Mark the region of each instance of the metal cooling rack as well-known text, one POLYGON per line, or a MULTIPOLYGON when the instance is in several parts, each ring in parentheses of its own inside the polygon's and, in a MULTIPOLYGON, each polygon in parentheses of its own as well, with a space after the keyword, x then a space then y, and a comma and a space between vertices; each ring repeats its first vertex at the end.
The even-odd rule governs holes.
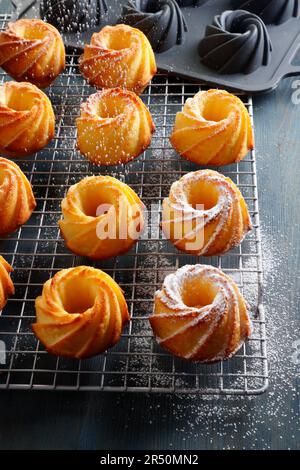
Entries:
MULTIPOLYGON (((56 136, 49 146, 32 157, 17 161, 33 186, 37 202, 37 207, 29 222, 8 238, 0 241, 0 252, 14 267, 13 279, 17 294, 10 299, 0 318, 0 339, 6 344, 6 364, 0 365, 0 389, 39 389, 164 392, 215 394, 259 394, 266 390, 268 382, 265 319, 261 301, 262 291, 262 264, 257 189, 255 153, 251 152, 243 162, 219 170, 238 184, 244 195, 253 219, 254 228, 242 245, 225 256, 204 259, 179 253, 162 235, 160 228, 161 202, 168 194, 171 184, 196 166, 180 158, 170 146, 168 138, 174 122, 176 112, 180 110, 186 99, 205 87, 200 84, 188 83, 163 75, 157 75, 143 96, 154 118, 157 128, 151 147, 139 158, 123 167, 109 168, 97 168, 89 164, 75 149, 76 137, 75 119, 79 112, 80 105, 94 90, 84 82, 79 73, 77 64, 78 54, 68 55, 66 70, 48 90, 56 115, 56 136), (166 275, 184 265, 197 262, 213 264, 234 278, 250 305, 254 324, 254 335, 232 360, 211 365, 192 364, 173 357, 160 348, 155 341, 147 318, 152 313, 154 293, 161 285, 166 275), (48 354, 32 334, 31 325, 35 320, 34 300, 41 292, 43 283, 61 269, 87 263, 105 270, 118 282, 124 291, 132 317, 119 343, 112 349, 92 359, 80 361, 54 357, 48 354), (148 208, 153 204, 157 204, 148 227, 152 240, 141 239, 129 254, 104 262, 92 263, 69 252, 60 236, 57 223, 61 215, 60 204, 69 186, 79 181, 83 176, 100 173, 111 174, 129 184, 140 196, 148 208)), ((251 97, 242 97, 252 118, 253 114, 251 97)), ((1 15, 0 27, 4 28, 9 16, 1 15)), ((10 79, 3 73, 0 77, 2 82, 10 79)))

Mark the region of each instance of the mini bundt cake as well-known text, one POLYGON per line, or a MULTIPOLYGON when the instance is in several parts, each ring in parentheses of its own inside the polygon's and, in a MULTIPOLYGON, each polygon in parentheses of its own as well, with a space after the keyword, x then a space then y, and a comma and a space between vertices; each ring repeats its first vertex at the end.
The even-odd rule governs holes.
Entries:
POLYGON ((172 185, 169 197, 163 201, 162 228, 165 236, 173 242, 177 248, 185 252, 200 256, 211 256, 223 254, 241 243, 245 236, 252 227, 249 212, 245 201, 240 191, 232 180, 215 171, 209 170, 200 171, 188 173, 172 185))
POLYGON ((123 24, 113 26, 106 26, 98 33, 93 34, 90 45, 85 45, 84 52, 80 59, 80 70, 84 77, 91 85, 96 87, 111 88, 120 87, 125 88, 139 94, 145 89, 157 70, 154 53, 150 44, 146 36, 139 30, 123 24))
POLYGON ((298 17, 300 12, 300 4, 299 0, 231 0, 233 8, 246 10, 253 13, 257 14, 267 24, 276 23, 274 24, 279 24, 283 23, 293 17, 298 17))
POLYGON ((177 113, 174 130, 170 138, 172 146, 185 158, 200 165, 218 166, 222 166, 241 161, 254 146, 254 140, 250 117, 246 108, 242 101, 237 97, 223 90, 210 90, 208 91, 200 91, 194 97, 187 100, 182 111, 177 113))
POLYGON ((77 144, 80 152, 94 164, 103 165, 114 165, 126 163, 134 158, 139 156, 150 144, 155 127, 150 113, 148 109, 138 96, 127 90, 119 88, 100 91, 90 96, 86 102, 81 106, 81 114, 77 121, 77 144))
POLYGON ((10 277, 10 273, 14 271, 13 270, 12 268, 0 254, 0 311, 4 308, 7 302, 9 296, 14 295, 15 292, 14 285, 10 277))
POLYGON ((13 157, 19 157, 31 155, 40 150, 49 143, 54 136, 55 126, 55 118, 51 103, 48 97, 34 85, 24 82, 20 83, 14 82, 7 82, 0 86, 0 152, 13 157))
POLYGON ((5 236, 15 231, 22 225, 27 222, 36 206, 35 200, 30 183, 19 167, 13 162, 0 157, 0 237, 5 236))
POLYGON ((203 64, 212 69, 224 74, 230 74, 241 73, 248 74, 253 72, 262 66, 268 65, 271 59, 272 45, 270 37, 266 26, 260 17, 247 11, 241 10, 233 11, 229 10, 224 12, 220 15, 215 16, 213 23, 206 28, 206 32, 204 37, 199 44, 199 53, 203 64))
POLYGON ((0 66, 13 78, 18 81, 28 81, 41 88, 45 88, 52 83, 65 67, 65 48, 60 34, 55 27, 38 19, 21 19, 13 23, 9 23, 7 28, 4 32, 0 32, 0 66))
POLYGON ((187 30, 187 25, 183 14, 176 0, 129 0, 127 4, 123 6, 123 13, 120 21, 126 24, 139 29, 147 36, 155 52, 163 52, 173 47, 173 46, 182 44, 187 30))
POLYGON ((150 318, 150 323, 160 345, 178 357, 193 361, 207 363, 227 359, 233 356, 250 336, 253 328, 247 310, 247 305, 237 286, 232 279, 215 267, 203 265, 195 265, 182 267, 175 273, 166 277, 161 290, 156 292, 154 313, 150 318))
POLYGON ((115 281, 107 274, 100 270, 91 267, 81 266, 62 270, 44 284, 42 295, 36 299, 36 323, 32 325, 34 333, 49 352, 56 355, 81 359, 100 354, 117 343, 120 339, 123 327, 129 321, 129 315, 127 305, 121 289, 115 281))
POLYGON ((76 254, 94 259, 103 259, 119 255, 129 250, 138 239, 144 227, 144 205, 134 191, 127 185, 112 177, 106 176, 93 176, 85 178, 70 188, 66 197, 62 202, 63 220, 59 221, 60 229, 69 249, 76 254))

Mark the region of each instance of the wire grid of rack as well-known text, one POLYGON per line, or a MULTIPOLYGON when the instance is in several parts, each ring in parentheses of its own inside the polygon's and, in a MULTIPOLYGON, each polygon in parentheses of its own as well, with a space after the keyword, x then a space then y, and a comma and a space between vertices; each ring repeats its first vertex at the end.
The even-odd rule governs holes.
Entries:
MULTIPOLYGON (((262 302, 262 270, 255 153, 250 153, 242 163, 219 169, 241 187, 252 217, 254 228, 242 245, 223 257, 203 259, 178 252, 162 235, 160 228, 161 202, 167 196, 172 183, 188 172, 197 169, 195 165, 180 158, 170 146, 168 138, 174 122, 176 112, 180 110, 186 99, 205 87, 201 84, 189 83, 161 74, 156 76, 142 97, 152 113, 157 128, 150 148, 139 158, 123 167, 97 168, 84 159, 76 149, 76 132, 75 119, 79 113, 80 105, 94 90, 84 82, 78 71, 78 53, 68 54, 66 70, 47 91, 56 112, 56 137, 48 147, 31 157, 17 161, 33 186, 37 202, 37 207, 29 222, 8 238, 0 241, 0 252, 14 267, 13 279, 16 289, 16 296, 11 298, 0 317, 0 338, 6 346, 6 363, 0 366, 0 388, 13 389, 44 389, 164 392, 215 394, 259 394, 266 390, 268 381, 265 320, 262 302), (232 360, 209 365, 194 364, 175 358, 160 348, 153 337, 148 318, 152 312, 154 293, 161 285, 166 275, 184 265, 199 262, 215 265, 233 277, 250 305, 254 326, 253 336, 232 360), (32 333, 31 326, 35 319, 34 300, 41 292, 43 283, 61 269, 88 263, 104 270, 116 280, 124 291, 132 318, 119 343, 112 349, 94 358, 80 361, 55 357, 48 354, 32 333), (150 240, 145 235, 128 254, 103 262, 90 262, 69 252, 60 235, 57 222, 61 216, 60 204, 68 188, 85 176, 98 173, 110 174, 129 184, 143 200, 148 209, 155 204, 147 230, 150 240)), ((252 99, 244 95, 243 99, 253 120, 252 99)), ((9 16, 0 16, 0 27, 4 27, 9 16)), ((1 74, 1 82, 9 80, 6 74, 1 74)))

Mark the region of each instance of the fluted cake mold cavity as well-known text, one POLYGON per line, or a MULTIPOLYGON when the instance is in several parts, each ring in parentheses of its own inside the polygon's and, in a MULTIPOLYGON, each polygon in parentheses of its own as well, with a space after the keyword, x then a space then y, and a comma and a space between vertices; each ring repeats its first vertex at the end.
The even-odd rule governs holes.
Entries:
POLYGON ((41 18, 56 27, 59 31, 64 33, 81 32, 100 25, 104 16, 106 16, 108 8, 105 0, 41 0, 40 5, 40 12, 41 18))
POLYGON ((183 14, 176 0, 130 0, 123 8, 122 15, 119 22, 126 24, 139 29, 147 36, 153 48, 157 52, 161 52, 166 51, 176 45, 182 44, 187 30, 187 25, 183 14))
POLYGON ((300 0, 231 0, 232 6, 235 9, 243 9, 256 14, 267 24, 280 24, 285 22, 294 17, 298 17, 300 13, 300 0))
POLYGON ((233 11, 229 10, 215 16, 212 24, 207 26, 204 38, 200 41, 199 48, 199 53, 203 64, 223 74, 230 74, 241 73, 248 74, 252 73, 261 67, 269 64, 271 59, 272 45, 270 37, 264 22, 255 14, 242 10, 233 11))

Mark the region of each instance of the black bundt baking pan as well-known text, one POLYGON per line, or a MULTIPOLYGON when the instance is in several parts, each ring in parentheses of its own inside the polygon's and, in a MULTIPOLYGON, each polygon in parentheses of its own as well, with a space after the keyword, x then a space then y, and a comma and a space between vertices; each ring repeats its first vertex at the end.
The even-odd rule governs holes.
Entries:
POLYGON ((56 26, 62 32, 66 46, 80 48, 90 40, 91 34, 107 24, 125 23, 139 28, 147 35, 155 51, 159 69, 186 78, 205 82, 212 85, 253 94, 270 91, 275 88, 283 77, 300 74, 300 65, 294 65, 293 61, 300 46, 300 0, 68 0, 11 0, 16 9, 12 19, 25 17, 29 18, 40 17, 56 26))

